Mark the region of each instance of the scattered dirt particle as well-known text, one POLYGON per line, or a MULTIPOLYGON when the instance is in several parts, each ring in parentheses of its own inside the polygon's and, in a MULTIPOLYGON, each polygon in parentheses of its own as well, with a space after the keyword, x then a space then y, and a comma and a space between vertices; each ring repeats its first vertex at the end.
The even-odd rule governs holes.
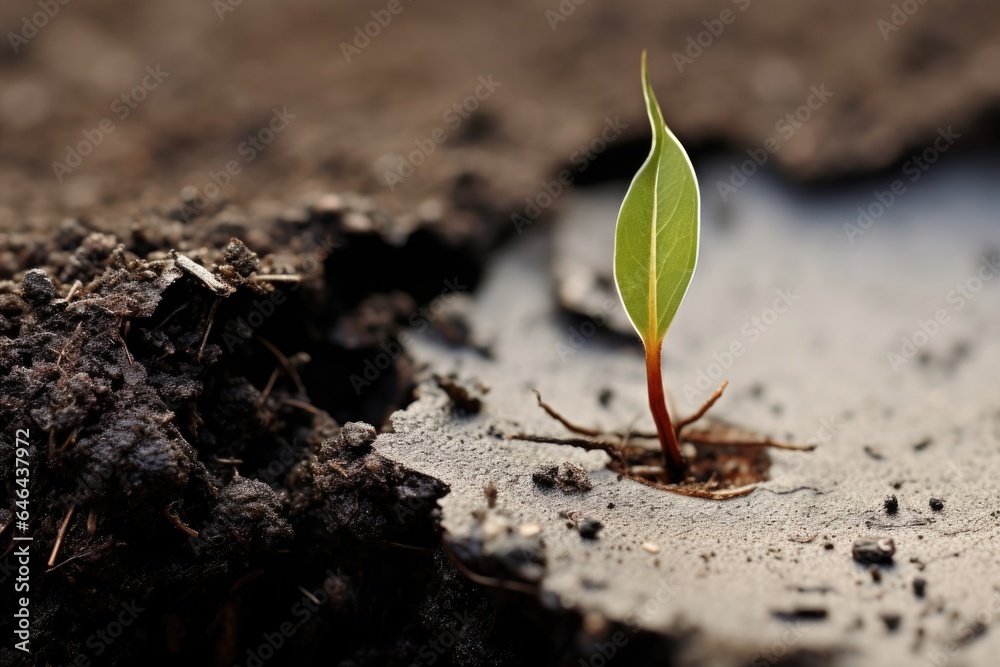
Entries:
POLYGON ((484 496, 487 502, 488 507, 492 509, 496 504, 498 496, 498 488, 494 482, 489 482, 484 489, 484 496))
POLYGON ((444 390, 455 408, 460 411, 469 414, 475 414, 479 412, 482 406, 480 399, 472 394, 466 387, 460 384, 453 378, 435 374, 434 378, 440 388, 444 390))
POLYGON ((613 502, 609 502, 607 506, 607 509, 611 510, 615 508, 615 504, 613 502))
POLYGON ((892 515, 897 514, 899 507, 899 503, 897 498, 894 494, 884 499, 884 507, 887 514, 892 515))
POLYGON ((567 494, 588 492, 593 488, 586 471, 582 468, 570 462, 565 462, 561 464, 545 464, 539 467, 532 475, 533 480, 537 485, 549 488, 557 488, 567 494))
POLYGON ((894 540, 890 537, 878 537, 874 538, 862 538, 855 541, 852 548, 852 555, 855 560, 861 563, 870 564, 891 564, 895 549, 894 540))
POLYGON ((876 565, 872 565, 868 567, 868 571, 874 583, 881 583, 882 579, 882 575, 880 569, 876 565))
POLYGON ((874 460, 879 461, 886 459, 881 453, 876 450, 870 445, 864 445, 864 453, 874 460))
POLYGON ((606 408, 609 406, 612 399, 614 395, 613 391, 609 388, 602 388, 599 393, 598 398, 599 402, 601 406, 606 408))
POLYGON ((889 632, 894 632, 898 630, 901 624, 901 617, 899 614, 887 613, 881 615, 881 618, 886 627, 889 632))
POLYGON ((915 596, 919 598, 925 598, 926 593, 927 580, 921 577, 918 577, 913 580, 913 591, 915 596))
POLYGON ((933 440, 930 438, 926 438, 913 445, 913 449, 916 451, 923 451, 933 443, 933 440))
POLYGON ((932 510, 937 512, 943 510, 944 506, 943 500, 936 498, 931 498, 929 501, 929 505, 932 510))
POLYGON ((809 621, 818 621, 825 620, 828 616, 828 609, 820 607, 801 607, 791 610, 781 610, 772 612, 772 616, 778 620, 785 622, 791 622, 804 620, 809 621))
POLYGON ((604 525, 599 520, 591 518, 585 518, 579 523, 578 530, 582 538, 587 539, 597 539, 598 533, 604 525))
POLYGON ((836 546, 832 543, 828 542, 824 545, 824 549, 829 551, 834 549, 835 547, 836 546))

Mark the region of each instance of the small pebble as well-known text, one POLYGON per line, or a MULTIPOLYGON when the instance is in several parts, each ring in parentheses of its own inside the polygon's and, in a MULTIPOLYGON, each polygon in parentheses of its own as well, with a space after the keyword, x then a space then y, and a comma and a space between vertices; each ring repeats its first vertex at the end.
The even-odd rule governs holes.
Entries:
POLYGON ((913 579, 913 590, 916 597, 920 598, 924 598, 926 593, 927 580, 921 577, 913 579))
POLYGON ((943 510, 944 506, 943 500, 936 498, 931 498, 929 501, 930 508, 934 511, 939 511, 943 510))
POLYGON ((877 538, 863 538, 855 541, 852 548, 852 556, 857 561, 863 563, 888 564, 892 562, 892 558, 895 552, 895 547, 894 540, 890 537, 881 537, 877 538))
POLYGON ((342 427, 340 433, 340 437, 344 445, 351 449, 360 449, 369 447, 375 440, 378 433, 373 426, 363 422, 347 422, 342 427))
POLYGON ((586 518, 578 525, 578 530, 582 538, 589 539, 596 539, 598 534, 602 527, 602 523, 598 520, 590 518, 586 518))
POLYGON ((901 616, 897 614, 883 614, 881 618, 889 632, 895 632, 899 627, 901 623, 901 616))
POLYGON ((524 524, 519 527, 518 531, 521 536, 526 537, 531 537, 537 535, 541 532, 541 526, 538 524, 524 524))
POLYGON ((895 495, 891 495, 884 500, 884 505, 886 512, 890 515, 895 515, 898 511, 899 505, 897 497, 895 495))
POLYGON ((643 549, 652 554, 658 554, 661 550, 660 546, 654 543, 650 542, 644 542, 641 546, 643 549))

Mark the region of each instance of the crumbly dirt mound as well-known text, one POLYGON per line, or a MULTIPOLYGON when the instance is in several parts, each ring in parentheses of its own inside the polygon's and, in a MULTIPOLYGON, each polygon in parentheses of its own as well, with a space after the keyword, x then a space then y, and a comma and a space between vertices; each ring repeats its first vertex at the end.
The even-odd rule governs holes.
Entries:
MULTIPOLYGON (((69 664, 79 656, 116 662, 166 655, 210 664, 233 664, 258 649, 258 639, 301 612, 279 663, 324 651, 365 664, 384 664, 410 656, 455 619, 415 613, 436 601, 424 588, 450 576, 452 595, 468 595, 441 556, 433 525, 436 501, 448 488, 371 452, 375 428, 359 422, 341 427, 331 414, 382 417, 409 400, 408 359, 400 352, 355 395, 348 372, 387 349, 398 349, 397 338, 421 293, 392 292, 367 295, 335 288, 325 264, 341 248, 357 248, 332 215, 304 216, 293 229, 273 221, 268 236, 250 223, 213 224, 203 236, 194 227, 136 226, 131 238, 121 239, 70 221, 49 242, 15 243, 7 249, 9 280, 0 283, 0 420, 12 435, 19 428, 28 432, 33 552, 33 653, 26 664, 69 664), (135 628, 116 641, 104 641, 107 625, 123 614, 135 628), (258 241, 259 255, 235 236, 220 242, 221 228, 258 241), (412 547, 428 562, 418 567, 397 563, 412 547), (397 304, 371 314, 372 298, 397 304), (273 253, 278 242, 299 252, 273 253), (336 647, 323 637, 338 627, 336 647)), ((14 470, 15 442, 5 437, 0 444, 0 470, 14 470)), ((468 602, 479 625, 490 621, 481 597, 468 602)), ((14 525, 6 508, 0 522, 6 546, 14 525)), ((357 242, 376 257, 380 242, 370 239, 357 242)), ((24 660, 5 647, 0 663, 24 660)))

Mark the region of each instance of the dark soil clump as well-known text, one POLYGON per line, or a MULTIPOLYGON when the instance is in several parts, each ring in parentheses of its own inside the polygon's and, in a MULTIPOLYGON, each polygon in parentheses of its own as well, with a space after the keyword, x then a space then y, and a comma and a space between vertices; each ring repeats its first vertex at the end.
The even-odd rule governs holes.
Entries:
POLYGON ((567 462, 560 464, 547 464, 540 467, 532 474, 532 479, 537 485, 548 488, 557 488, 567 494, 580 493, 592 490, 593 486, 589 479, 586 471, 577 465, 567 462))

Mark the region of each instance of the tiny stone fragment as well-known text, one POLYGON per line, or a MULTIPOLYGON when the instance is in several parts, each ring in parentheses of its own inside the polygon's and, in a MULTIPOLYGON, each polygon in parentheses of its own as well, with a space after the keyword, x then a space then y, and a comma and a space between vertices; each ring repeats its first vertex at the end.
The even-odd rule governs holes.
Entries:
POLYGON ((654 543, 650 542, 644 542, 641 546, 644 550, 652 554, 658 554, 661 550, 660 546, 654 543))
POLYGON ((924 598, 926 594, 926 590, 927 580, 921 577, 913 579, 913 590, 916 597, 920 598, 924 598))
POLYGON ((348 422, 341 427, 340 436, 343 443, 348 449, 360 449, 370 446, 375 440, 377 433, 375 428, 368 424, 361 422, 348 422))
POLYGON ((890 537, 880 537, 878 538, 864 538, 856 540, 853 545, 852 551, 853 559, 861 563, 872 564, 890 564, 895 551, 895 547, 894 540, 890 537))
POLYGON ((936 498, 931 498, 929 501, 930 508, 934 511, 939 511, 943 510, 944 506, 943 500, 936 498))
POLYGON ((520 526, 518 530, 519 534, 524 537, 529 537, 534 536, 540 534, 541 530, 541 526, 536 523, 531 524, 525 524, 520 526))
POLYGON ((891 515, 895 515, 898 511, 899 505, 897 497, 894 495, 892 495, 887 497, 884 501, 884 506, 887 514, 891 515))
POLYGON ((242 241, 235 237, 232 237, 225 249, 224 254, 227 263, 231 265, 239 275, 245 278, 248 277, 258 270, 259 266, 259 260, 258 255, 248 248, 242 241))

